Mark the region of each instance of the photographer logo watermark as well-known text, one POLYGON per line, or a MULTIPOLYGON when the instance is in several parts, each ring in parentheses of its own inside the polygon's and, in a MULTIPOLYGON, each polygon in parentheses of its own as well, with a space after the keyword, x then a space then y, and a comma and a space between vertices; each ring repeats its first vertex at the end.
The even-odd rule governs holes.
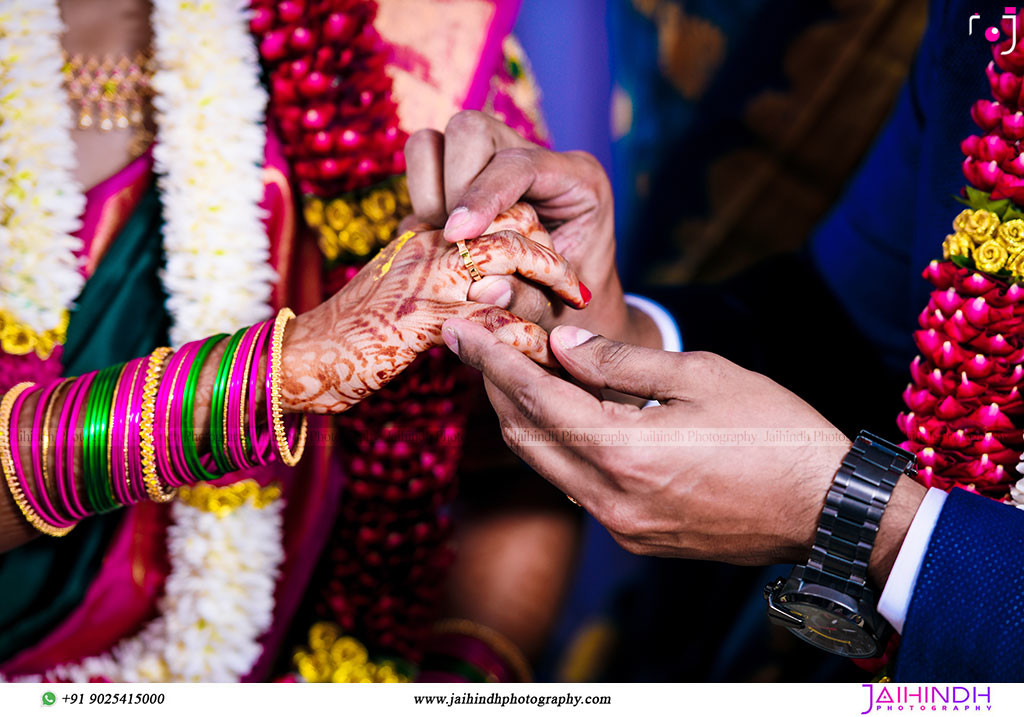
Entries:
MULTIPOLYGON (((1012 41, 1009 48, 999 53, 1002 55, 1007 55, 1013 52, 1016 47, 1017 41, 1017 7, 1005 6, 1001 20, 1010 20, 1012 41)), ((995 26, 990 26, 984 32, 984 37, 990 42, 995 42, 999 40, 1001 36, 1000 28, 995 26)), ((968 35, 973 36, 975 22, 982 19, 980 13, 973 13, 969 18, 968 35)))
POLYGON ((865 715, 883 712, 953 712, 958 714, 966 712, 986 713, 992 710, 991 687, 979 685, 954 685, 938 686, 930 685, 910 686, 906 685, 869 683, 864 685, 868 699, 867 708, 859 714, 865 715))

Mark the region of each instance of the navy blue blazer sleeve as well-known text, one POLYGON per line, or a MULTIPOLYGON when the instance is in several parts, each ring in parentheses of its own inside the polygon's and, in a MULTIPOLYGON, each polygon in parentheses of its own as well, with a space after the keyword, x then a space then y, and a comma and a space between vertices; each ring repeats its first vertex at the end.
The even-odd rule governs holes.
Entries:
POLYGON ((1024 545, 1024 511, 960 490, 954 490, 950 494, 937 521, 912 595, 896 666, 895 679, 909 682, 1024 681, 1024 641, 1020 638, 1024 623, 1024 563, 1020 560, 1024 545))

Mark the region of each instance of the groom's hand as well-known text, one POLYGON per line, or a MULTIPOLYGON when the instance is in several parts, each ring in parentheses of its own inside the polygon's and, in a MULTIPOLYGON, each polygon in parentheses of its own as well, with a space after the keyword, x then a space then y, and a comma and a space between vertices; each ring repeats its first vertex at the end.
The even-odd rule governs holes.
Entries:
MULTIPOLYGON (((828 487, 851 443, 810 405, 766 377, 746 370, 714 354, 665 352, 614 342, 574 326, 560 326, 550 334, 552 353, 579 386, 557 377, 499 341, 484 328, 455 318, 444 323, 442 338, 463 361, 482 371, 507 443, 536 470, 591 512, 625 548, 638 553, 754 564, 806 560, 828 487), (643 408, 600 400, 588 389, 606 388, 658 401, 661 405, 643 408)), ((925 490, 908 478, 902 478, 886 511, 872 558, 871 573, 876 582, 883 583, 925 490)))
MULTIPOLYGON (((497 216, 522 200, 533 206, 541 223, 548 231, 555 250, 569 261, 594 297, 585 312, 569 312, 565 307, 529 291, 529 285, 512 281, 511 312, 533 318, 537 305, 545 310, 537 322, 548 329, 567 320, 600 333, 649 346, 660 346, 660 337, 650 319, 627 308, 614 262, 615 252, 613 204, 609 181, 600 163, 585 152, 554 152, 528 142, 506 125, 480 112, 463 111, 452 118, 443 133, 424 129, 412 135, 406 145, 407 177, 416 219, 444 227, 444 238, 449 241, 471 239, 484 233, 497 216)), ((488 294, 501 295, 503 290, 487 288, 488 294)), ((470 299, 487 301, 471 293, 470 299)))

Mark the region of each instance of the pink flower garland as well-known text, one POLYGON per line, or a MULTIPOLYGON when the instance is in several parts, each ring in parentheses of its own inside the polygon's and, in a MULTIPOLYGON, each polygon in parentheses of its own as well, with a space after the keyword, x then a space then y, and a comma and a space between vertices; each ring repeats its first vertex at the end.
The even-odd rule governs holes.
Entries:
MULTIPOLYGON (((914 336, 920 354, 911 365, 911 381, 903 395, 908 412, 899 415, 898 424, 907 438, 904 447, 917 453, 921 467, 920 482, 947 490, 957 486, 998 499, 1006 499, 1009 487, 1021 477, 1016 468, 1024 445, 1024 405, 1019 392, 1024 373, 1024 288, 1002 276, 987 275, 963 261, 933 261, 922 274, 935 288, 919 318, 920 329, 914 336)), ((1021 211, 1013 204, 1024 206, 1024 44, 1004 56, 1012 40, 1008 37, 992 46, 994 60, 986 69, 993 100, 980 99, 971 107, 971 116, 984 133, 967 137, 960 146, 966 156, 962 169, 969 185, 965 194, 974 201, 982 193, 990 193, 985 201, 1011 200, 1008 210, 1021 211)), ((1004 21, 1004 33, 1012 32, 1009 23, 1004 21)))

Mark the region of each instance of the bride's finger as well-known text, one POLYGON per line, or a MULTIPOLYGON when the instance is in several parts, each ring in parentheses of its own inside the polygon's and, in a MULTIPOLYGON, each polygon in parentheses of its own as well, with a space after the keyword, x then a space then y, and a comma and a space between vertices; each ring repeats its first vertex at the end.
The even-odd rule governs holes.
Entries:
MULTIPOLYGON (((472 284, 466 298, 470 301, 497 305, 508 309, 517 315, 533 320, 541 318, 550 302, 541 289, 529 283, 502 276, 487 276, 472 284)), ((520 202, 498 216, 483 234, 488 235, 504 230, 512 230, 539 244, 553 248, 553 242, 531 205, 520 202)))
MULTIPOLYGON (((549 287, 560 297, 573 307, 581 309, 587 306, 591 298, 589 290, 581 284, 575 272, 569 263, 552 249, 532 241, 513 231, 503 230, 494 234, 469 241, 466 245, 472 260, 481 274, 487 276, 510 275, 517 274, 534 282, 549 287)), ((449 267, 468 277, 469 272, 461 256, 454 248, 446 257, 449 267)))
POLYGON ((495 306, 470 302, 453 305, 454 310, 453 315, 476 323, 491 331, 494 336, 504 343, 515 348, 542 366, 557 367, 558 364, 549 348, 547 332, 540 326, 522 319, 508 311, 495 306))
POLYGON ((503 230, 512 230, 542 245, 554 248, 553 242, 548 233, 540 221, 535 209, 529 203, 519 202, 497 216, 487 229, 480 236, 493 234, 503 230))
POLYGON ((416 214, 410 214, 403 218, 395 231, 394 236, 399 236, 408 231, 412 231, 417 233, 434 230, 438 228, 422 217, 416 214))

